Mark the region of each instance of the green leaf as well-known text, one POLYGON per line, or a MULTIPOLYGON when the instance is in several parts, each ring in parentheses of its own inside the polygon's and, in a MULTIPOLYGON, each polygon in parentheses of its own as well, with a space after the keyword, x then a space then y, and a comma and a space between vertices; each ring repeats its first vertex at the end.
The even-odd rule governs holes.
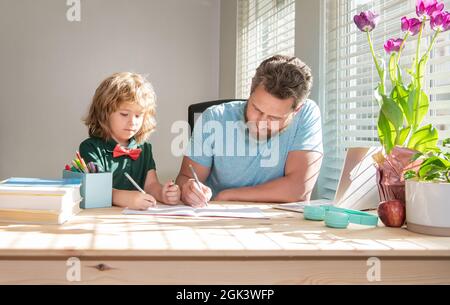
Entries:
POLYGON ((407 170, 404 174, 404 179, 406 180, 411 179, 417 176, 416 172, 413 170, 407 170))
POLYGON ((408 104, 409 90, 402 85, 398 84, 393 88, 391 93, 391 97, 401 108, 408 125, 412 125, 413 123, 413 110, 412 108, 410 109, 408 104))
POLYGON ((381 84, 379 83, 375 89, 374 92, 374 96, 378 103, 380 107, 380 109, 383 103, 383 101, 381 89, 381 84))
POLYGON ((445 146, 443 147, 450 146, 450 138, 447 138, 443 140, 443 144, 441 145, 445 146))
POLYGON ((421 166, 419 170, 418 175, 420 178, 424 178, 424 180, 435 180, 433 179, 445 180, 445 174, 447 170, 447 168, 440 158, 436 157, 432 157, 428 159, 421 165, 421 166))
POLYGON ((410 132, 411 128, 411 126, 407 126, 409 127, 402 128, 399 133, 398 132, 395 142, 396 146, 397 145, 403 146, 410 132))
POLYGON ((410 93, 408 99, 408 113, 411 113, 413 116, 411 122, 414 127, 418 127, 427 113, 429 108, 429 101, 428 97, 423 90, 413 89, 410 93))
POLYGON ((411 116, 410 121, 408 121, 410 125, 415 126, 417 126, 416 122, 416 118, 414 114, 414 109, 415 109, 418 102, 418 98, 419 94, 418 95, 418 90, 416 89, 412 86, 410 93, 408 97, 407 107, 407 111, 405 113, 411 114, 411 116))
POLYGON ((385 116, 390 122, 393 126, 395 130, 399 130, 403 125, 403 112, 399 105, 391 98, 386 96, 383 96, 383 106, 382 104, 381 110, 385 116))
POLYGON ((402 73, 402 72, 399 66, 397 64, 397 74, 398 84, 403 84, 402 73))
POLYGON ((411 157, 411 160, 412 162, 417 160, 419 158, 423 156, 423 153, 421 152, 419 152, 415 154, 411 157))
POLYGON ((396 60, 397 54, 394 52, 393 52, 390 57, 389 64, 389 75, 393 86, 395 86, 398 80, 398 74, 397 76, 398 71, 397 69, 396 60))
POLYGON ((420 126, 424 117, 425 117, 428 112, 429 108, 429 99, 426 93, 422 90, 420 92, 418 104, 418 108, 414 109, 414 113, 416 114, 416 122, 417 126, 420 126))
POLYGON ((424 76, 427 62, 430 56, 426 55, 419 61, 418 68, 418 75, 416 75, 417 85, 421 84, 423 81, 424 76))
POLYGON ((384 148, 386 153, 389 154, 392 149, 394 146, 394 142, 395 130, 388 120, 385 116, 383 112, 380 112, 378 120, 377 129, 378 127, 378 134, 380 141, 384 148))
POLYGON ((422 152, 426 152, 430 150, 437 150, 438 132, 431 124, 427 125, 422 127, 414 132, 411 137, 407 146, 408 148, 416 150, 422 152))

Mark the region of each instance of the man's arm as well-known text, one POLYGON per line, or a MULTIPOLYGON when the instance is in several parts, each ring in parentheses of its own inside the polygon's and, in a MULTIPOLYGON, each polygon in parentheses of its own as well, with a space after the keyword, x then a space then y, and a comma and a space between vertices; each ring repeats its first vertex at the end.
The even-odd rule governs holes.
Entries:
POLYGON ((219 193, 213 200, 234 201, 259 202, 286 202, 305 201, 310 199, 311 193, 318 177, 320 170, 323 155, 319 152, 313 151, 291 151, 288 155, 285 167, 285 176, 256 186, 230 189, 225 190, 219 193))
POLYGON ((203 206, 206 202, 210 200, 212 195, 211 191, 208 187, 203 184, 206 180, 210 173, 210 168, 202 165, 196 162, 185 156, 183 159, 179 173, 177 177, 176 182, 181 188, 181 201, 187 205, 198 206, 203 206), (198 187, 193 178, 193 176, 188 166, 191 165, 196 173, 201 184, 202 189, 198 188, 198 187))

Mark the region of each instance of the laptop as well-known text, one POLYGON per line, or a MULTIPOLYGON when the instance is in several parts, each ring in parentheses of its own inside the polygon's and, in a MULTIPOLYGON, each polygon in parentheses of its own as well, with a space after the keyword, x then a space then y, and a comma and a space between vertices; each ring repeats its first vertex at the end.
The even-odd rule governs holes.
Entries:
POLYGON ((347 149, 344 164, 342 168, 340 177, 335 195, 334 200, 321 199, 302 202, 297 202, 273 205, 273 208, 298 212, 303 212, 304 205, 333 205, 339 207, 356 210, 365 210, 376 209, 379 203, 379 198, 378 189, 376 181, 376 169, 373 163, 372 155, 380 151, 381 147, 355 147, 347 149))

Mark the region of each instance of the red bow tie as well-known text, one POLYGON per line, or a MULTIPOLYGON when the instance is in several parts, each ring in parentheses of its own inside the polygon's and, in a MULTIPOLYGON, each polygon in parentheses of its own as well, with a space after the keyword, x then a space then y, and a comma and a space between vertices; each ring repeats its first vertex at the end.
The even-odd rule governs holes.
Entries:
POLYGON ((113 152, 113 157, 116 158, 125 155, 129 156, 132 160, 134 160, 138 159, 139 156, 142 150, 143 149, 138 148, 136 149, 128 149, 123 147, 118 144, 117 144, 114 149, 113 152))

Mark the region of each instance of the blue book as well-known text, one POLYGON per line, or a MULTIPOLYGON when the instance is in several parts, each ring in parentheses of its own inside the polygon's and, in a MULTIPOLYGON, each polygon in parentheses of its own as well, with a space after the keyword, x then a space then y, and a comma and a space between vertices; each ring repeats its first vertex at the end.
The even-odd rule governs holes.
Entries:
POLYGON ((1 182, 0 181, 0 185, 13 186, 76 186, 81 184, 81 179, 76 178, 54 179, 29 178, 12 177, 8 179, 1 182))

